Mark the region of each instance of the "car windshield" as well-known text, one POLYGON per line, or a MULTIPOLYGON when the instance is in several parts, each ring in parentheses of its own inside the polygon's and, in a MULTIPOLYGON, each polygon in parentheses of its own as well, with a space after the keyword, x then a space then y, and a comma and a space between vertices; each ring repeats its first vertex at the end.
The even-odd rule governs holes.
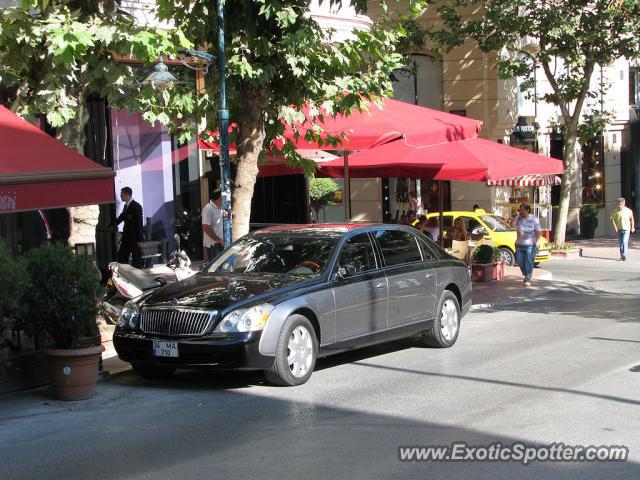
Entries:
POLYGON ((207 273, 231 273, 256 274, 260 273, 285 274, 307 276, 314 276, 320 274, 326 265, 334 248, 338 241, 338 237, 334 236, 321 237, 308 235, 261 235, 257 236, 246 237, 233 245, 219 256, 207 269, 207 273))
POLYGON ((483 215, 479 217, 491 230, 496 231, 511 231, 514 229, 510 225, 499 217, 495 215, 483 215))

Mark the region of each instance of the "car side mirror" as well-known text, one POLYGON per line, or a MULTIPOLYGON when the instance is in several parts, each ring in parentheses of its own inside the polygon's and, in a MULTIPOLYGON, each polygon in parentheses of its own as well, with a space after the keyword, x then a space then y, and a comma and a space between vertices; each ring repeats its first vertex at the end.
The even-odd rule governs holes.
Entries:
POLYGON ((487 234, 487 230, 484 227, 480 226, 475 228, 474 228, 471 233, 474 235, 485 235, 487 234))
POLYGON ((354 265, 350 264, 346 264, 348 265, 341 265, 338 269, 336 276, 339 279, 343 279, 352 276, 356 273, 356 269, 354 265))

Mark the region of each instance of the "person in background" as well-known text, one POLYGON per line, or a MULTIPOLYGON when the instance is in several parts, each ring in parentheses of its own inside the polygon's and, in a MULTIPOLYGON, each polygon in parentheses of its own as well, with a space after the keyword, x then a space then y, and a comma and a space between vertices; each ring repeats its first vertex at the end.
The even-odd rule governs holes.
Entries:
POLYGON ((448 229, 447 234, 447 238, 453 241, 465 241, 470 239, 470 236, 465 227, 462 218, 459 217, 454 220, 453 226, 448 229))
POLYGON ((427 220, 424 216, 421 216, 411 225, 419 231, 424 232, 424 229, 426 225, 427 220))
POLYGON ((630 233, 635 233, 635 225, 633 211, 626 206, 626 202, 624 198, 618 198, 617 203, 617 209, 612 213, 611 218, 614 228, 618 236, 620 253, 620 260, 625 261, 628 257, 628 242, 630 233))
POLYGON ((407 215, 403 213, 400 218, 400 219, 399 223, 402 225, 410 225, 409 219, 407 215))
POLYGON ((432 240, 437 242, 440 234, 439 222, 437 217, 430 217, 427 221, 422 231, 432 240))
POLYGON ((472 208, 472 211, 480 210, 481 209, 479 205, 478 204, 474 204, 472 208))
POLYGON ((409 198, 408 200, 409 204, 407 214, 410 222, 411 222, 415 219, 417 214, 418 206, 417 196, 415 191, 410 191, 409 194, 409 198))
POLYGON ((539 219, 531 213, 531 206, 527 203, 522 203, 518 209, 518 215, 514 217, 511 223, 516 230, 517 234, 515 255, 517 263, 524 277, 524 286, 530 286, 534 268, 537 242, 538 237, 542 235, 539 219))
POLYGON ((116 220, 116 226, 124 222, 123 230, 117 257, 118 263, 129 263, 129 258, 131 254, 132 260, 131 265, 137 268, 142 268, 142 258, 139 243, 144 241, 143 226, 143 211, 142 207, 139 203, 132 199, 132 189, 129 187, 122 187, 120 194, 120 198, 124 203, 124 207, 121 213, 116 220))
POLYGON ((211 260, 217 256, 223 249, 224 242, 223 237, 223 227, 221 206, 222 202, 221 194, 221 190, 217 189, 210 192, 210 200, 202 210, 203 247, 207 254, 207 260, 211 260))

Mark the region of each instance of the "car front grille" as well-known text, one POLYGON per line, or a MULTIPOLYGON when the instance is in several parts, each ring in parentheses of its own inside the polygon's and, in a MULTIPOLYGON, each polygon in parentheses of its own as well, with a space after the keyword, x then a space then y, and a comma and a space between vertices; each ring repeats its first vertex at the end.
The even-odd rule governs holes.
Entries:
POLYGON ((203 335, 215 317, 217 312, 182 309, 145 309, 141 311, 140 328, 144 333, 153 334, 184 336, 203 335))

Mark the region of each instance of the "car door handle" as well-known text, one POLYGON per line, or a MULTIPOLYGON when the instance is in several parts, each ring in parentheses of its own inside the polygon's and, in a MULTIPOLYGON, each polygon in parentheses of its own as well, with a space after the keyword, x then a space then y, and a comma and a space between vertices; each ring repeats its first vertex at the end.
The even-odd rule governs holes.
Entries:
POLYGON ((425 276, 426 280, 427 279, 433 278, 434 274, 432 273, 427 273, 425 276))
POLYGON ((376 283, 375 287, 378 288, 383 288, 387 285, 383 282, 379 282, 377 283, 376 283))

